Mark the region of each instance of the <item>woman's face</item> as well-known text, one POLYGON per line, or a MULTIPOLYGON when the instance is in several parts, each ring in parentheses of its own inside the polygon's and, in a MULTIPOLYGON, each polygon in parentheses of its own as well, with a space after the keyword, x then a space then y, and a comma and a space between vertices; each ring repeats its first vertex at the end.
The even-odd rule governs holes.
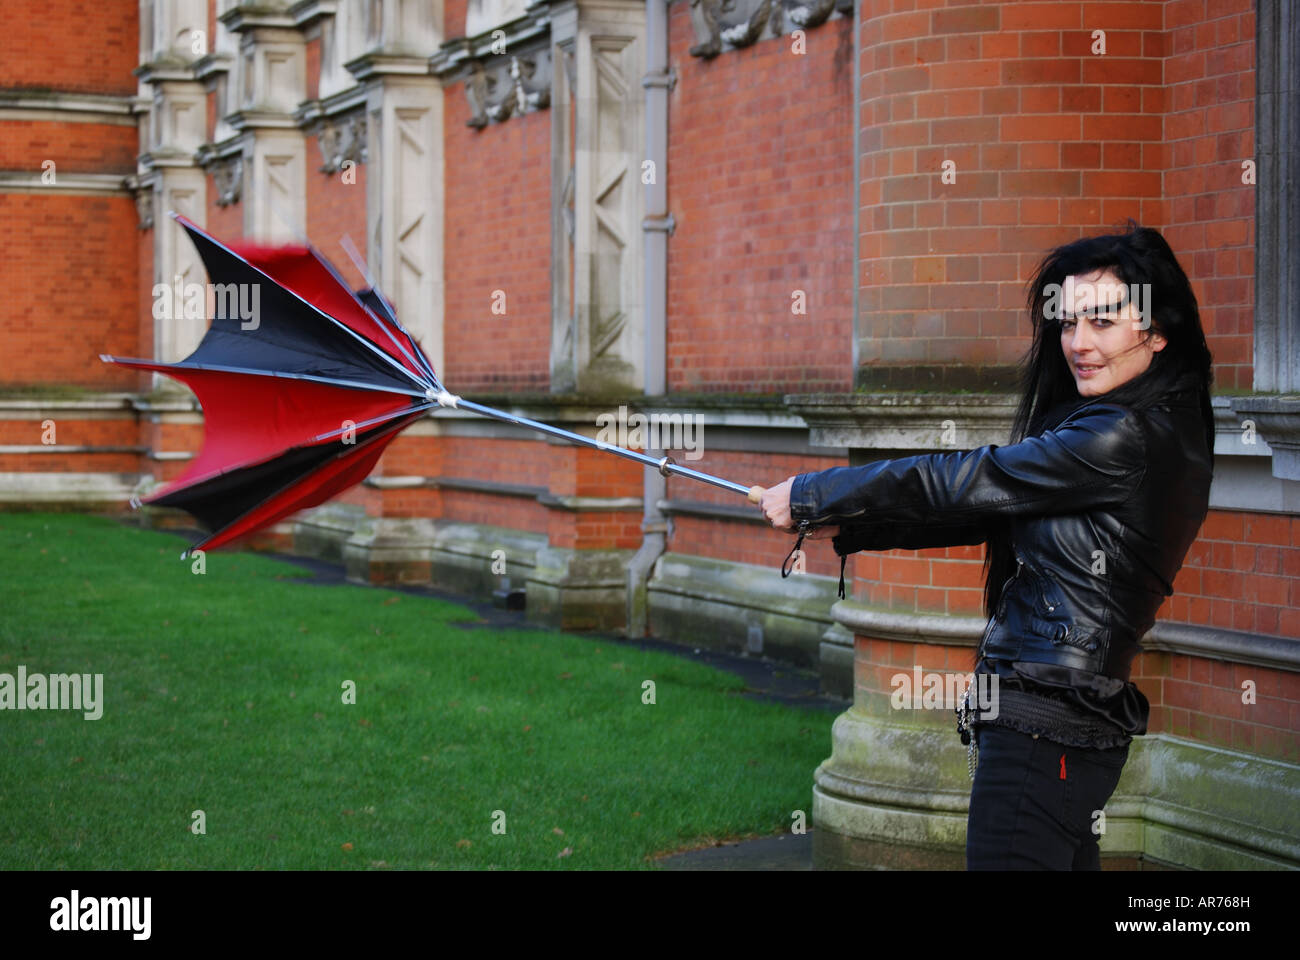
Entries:
POLYGON ((1079 393, 1083 397, 1102 395, 1137 377, 1149 367, 1153 354, 1166 347, 1166 339, 1151 329, 1149 321, 1150 307, 1148 289, 1131 291, 1108 269, 1070 277, 1065 285, 1061 321, 1061 347, 1079 393))

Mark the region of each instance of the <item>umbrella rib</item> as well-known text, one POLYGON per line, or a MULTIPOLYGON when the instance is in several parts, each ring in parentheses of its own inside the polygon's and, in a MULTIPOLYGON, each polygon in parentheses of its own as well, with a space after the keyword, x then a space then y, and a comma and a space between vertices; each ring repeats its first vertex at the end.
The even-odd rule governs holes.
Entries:
MULTIPOLYGON (((387 298, 378 287, 368 266, 353 243, 349 234, 345 233, 340 238, 340 245, 352 261, 357 270, 362 274, 370 290, 385 307, 389 316, 380 318, 377 312, 365 307, 372 315, 384 321, 386 331, 392 339, 392 334, 387 329, 387 324, 391 323, 407 340, 416 355, 415 361, 428 375, 434 389, 442 389, 437 376, 427 358, 418 347, 414 339, 401 323, 387 298)), ((327 258, 321 257, 326 266, 337 275, 337 272, 327 258)))
MULTIPOLYGON (((376 324, 411 363, 421 369, 425 369, 431 374, 432 370, 427 370, 427 365, 417 361, 393 334, 386 323, 364 304, 329 261, 318 252, 315 247, 309 246, 308 248, 312 254, 348 293, 362 310, 374 320, 376 324)), ((434 387, 434 383, 425 383, 425 387, 434 387)))
POLYGON ((418 363, 426 371, 433 387, 441 390, 441 385, 428 359, 418 347, 414 338, 397 317, 392 305, 382 291, 372 287, 377 295, 385 304, 392 315, 391 322, 403 336, 405 336, 415 350, 418 363))
MULTIPOLYGON (((176 489, 164 488, 141 500, 142 503, 149 503, 172 494, 207 482, 230 473, 267 463, 283 455, 285 451, 313 444, 331 434, 323 434, 270 455, 233 464, 187 480, 184 486, 176 489)), ((420 412, 434 405, 432 401, 400 409, 356 425, 358 430, 374 424, 401 418, 411 413, 420 412)), ((341 430, 335 433, 345 432, 341 430)))
POLYGON ((345 388, 403 395, 427 399, 427 391, 399 387, 378 385, 307 374, 301 374, 222 365, 195 363, 164 363, 136 358, 121 358, 101 353, 100 360, 126 365, 141 366, 151 369, 162 367, 177 370, 197 370, 310 381, 345 388))
MULTIPOLYGON (((291 289, 281 284, 268 274, 223 243, 180 215, 172 212, 171 217, 188 225, 231 256, 235 258, 302 303, 327 321, 353 338, 406 378, 426 389, 433 386, 419 378, 372 342, 358 334, 346 325, 324 312, 291 289)), ((426 396, 423 390, 415 395, 426 396)))
MULTIPOLYGON (((197 549, 201 549, 209 542, 233 526, 237 524, 270 500, 288 490, 304 478, 299 477, 284 485, 242 514, 210 533, 183 553, 180 559, 185 559, 188 554, 197 549)), ((376 441, 401 428, 404 424, 400 421, 390 428, 377 433, 354 448, 358 450, 370 445, 376 441)), ((333 458, 335 460, 340 456, 349 451, 342 451, 333 458)))
POLYGON ((352 427, 346 429, 342 428, 318 435, 308 442, 314 443, 346 433, 348 429, 355 430, 360 430, 381 422, 409 413, 426 410, 437 405, 435 401, 426 401, 420 404, 416 404, 383 414, 356 424, 352 427))
POLYGON ((397 317, 391 303, 379 288, 371 284, 370 289, 384 305, 388 312, 389 316, 383 316, 367 307, 366 309, 373 315, 380 318, 386 325, 390 325, 406 338, 415 352, 415 358, 419 365, 427 374, 434 388, 441 389, 441 383, 423 351, 419 349, 413 337, 397 317))

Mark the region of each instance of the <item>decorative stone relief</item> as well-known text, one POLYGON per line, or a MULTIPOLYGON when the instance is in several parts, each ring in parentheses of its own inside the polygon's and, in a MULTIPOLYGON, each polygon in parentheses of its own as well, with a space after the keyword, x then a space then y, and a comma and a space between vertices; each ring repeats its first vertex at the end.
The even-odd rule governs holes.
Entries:
POLYGON ((135 195, 135 201, 140 230, 151 230, 154 224, 153 188, 147 186, 136 190, 135 195))
POLYGON ((560 191, 552 191, 556 225, 552 240, 552 326, 550 372, 552 392, 569 393, 577 389, 577 363, 574 332, 576 306, 573 298, 576 231, 576 159, 572 145, 573 113, 570 106, 576 95, 575 41, 571 38, 558 42, 555 47, 561 66, 554 79, 556 109, 552 113, 552 184, 562 184, 560 191))
MULTIPOLYGON (((179 223, 170 217, 163 217, 154 239, 154 284, 166 284, 204 282, 205 271, 200 257, 179 223)), ((154 203, 163 210, 176 212, 201 225, 203 221, 206 178, 200 167, 170 168, 152 184, 157 194, 154 203)), ((186 317, 178 310, 154 322, 154 357, 165 362, 176 362, 187 356, 196 348, 207 326, 205 319, 186 317)), ((164 382, 164 377, 155 377, 155 383, 164 382)))
POLYGON ((323 161, 319 169, 323 172, 334 173, 342 169, 344 163, 350 161, 355 164, 365 163, 367 158, 367 134, 365 111, 358 110, 349 114, 327 118, 323 120, 317 135, 319 147, 323 161))
POLYGON ((642 8, 577 8, 554 20, 552 52, 558 62, 553 73, 552 124, 552 182, 553 186, 551 391, 617 393, 643 389, 644 337, 640 261, 644 204, 638 176, 644 153, 643 89, 640 82, 644 72, 644 18, 642 8))
POLYGON ((503 56, 471 61, 465 90, 471 113, 467 125, 477 128, 486 127, 490 121, 503 122, 511 116, 547 108, 550 103, 551 63, 549 50, 543 49, 532 53, 503 56))
POLYGON ((443 117, 443 90, 435 77, 389 76, 369 87, 365 130, 368 138, 367 209, 369 242, 368 261, 381 287, 399 309, 404 324, 421 343, 436 370, 443 369, 443 236, 442 232, 443 170, 442 145, 443 117))
POLYGON ((779 36, 795 30, 817 27, 831 18, 836 10, 852 12, 852 0, 691 0, 690 11, 697 42, 689 51, 695 57, 712 58, 726 49, 742 48, 751 45, 765 36, 779 36))
POLYGON ((223 207, 239 202, 241 197, 243 174, 243 164, 241 155, 236 155, 214 162, 209 168, 217 193, 215 204, 223 207))

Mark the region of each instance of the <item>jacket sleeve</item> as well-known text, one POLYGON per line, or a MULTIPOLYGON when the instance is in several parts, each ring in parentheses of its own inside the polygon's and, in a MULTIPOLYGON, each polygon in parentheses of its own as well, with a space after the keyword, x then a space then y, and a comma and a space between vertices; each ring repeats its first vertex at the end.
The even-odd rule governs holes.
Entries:
POLYGON ((989 525, 984 523, 930 524, 923 526, 895 523, 870 523, 841 527, 839 535, 832 539, 832 545, 838 555, 843 556, 864 550, 881 551, 895 549, 915 550, 960 545, 972 545, 984 543, 990 535, 989 525))
POLYGON ((1027 516, 1076 513, 1125 501, 1134 494, 1144 472, 1146 443, 1139 415, 1115 404, 1098 404, 1084 408, 1050 432, 1008 446, 989 445, 967 452, 938 453, 886 460, 859 467, 840 467, 796 477, 791 490, 791 512, 795 520, 872 528, 879 524, 882 533, 894 525, 941 528, 966 527, 963 537, 983 525, 1015 515, 1027 516))

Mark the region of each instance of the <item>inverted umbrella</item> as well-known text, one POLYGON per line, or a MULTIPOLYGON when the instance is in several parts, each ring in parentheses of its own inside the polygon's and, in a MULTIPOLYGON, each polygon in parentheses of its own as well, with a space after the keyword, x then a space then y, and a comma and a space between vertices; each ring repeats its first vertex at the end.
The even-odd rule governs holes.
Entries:
POLYGON ((219 308, 196 350, 179 364, 101 355, 101 360, 168 375, 192 389, 204 411, 203 449, 181 476, 156 493, 132 504, 147 503, 186 510, 210 531, 192 549, 211 549, 266 527, 295 512, 318 505, 365 479, 396 434, 437 405, 452 407, 512 423, 655 467, 663 474, 688 477, 759 500, 763 491, 679 466, 666 456, 657 458, 465 400, 446 391, 417 342, 400 323, 390 303, 373 285, 354 292, 330 263, 311 246, 222 244, 183 216, 171 214, 188 232, 202 259, 219 308))

